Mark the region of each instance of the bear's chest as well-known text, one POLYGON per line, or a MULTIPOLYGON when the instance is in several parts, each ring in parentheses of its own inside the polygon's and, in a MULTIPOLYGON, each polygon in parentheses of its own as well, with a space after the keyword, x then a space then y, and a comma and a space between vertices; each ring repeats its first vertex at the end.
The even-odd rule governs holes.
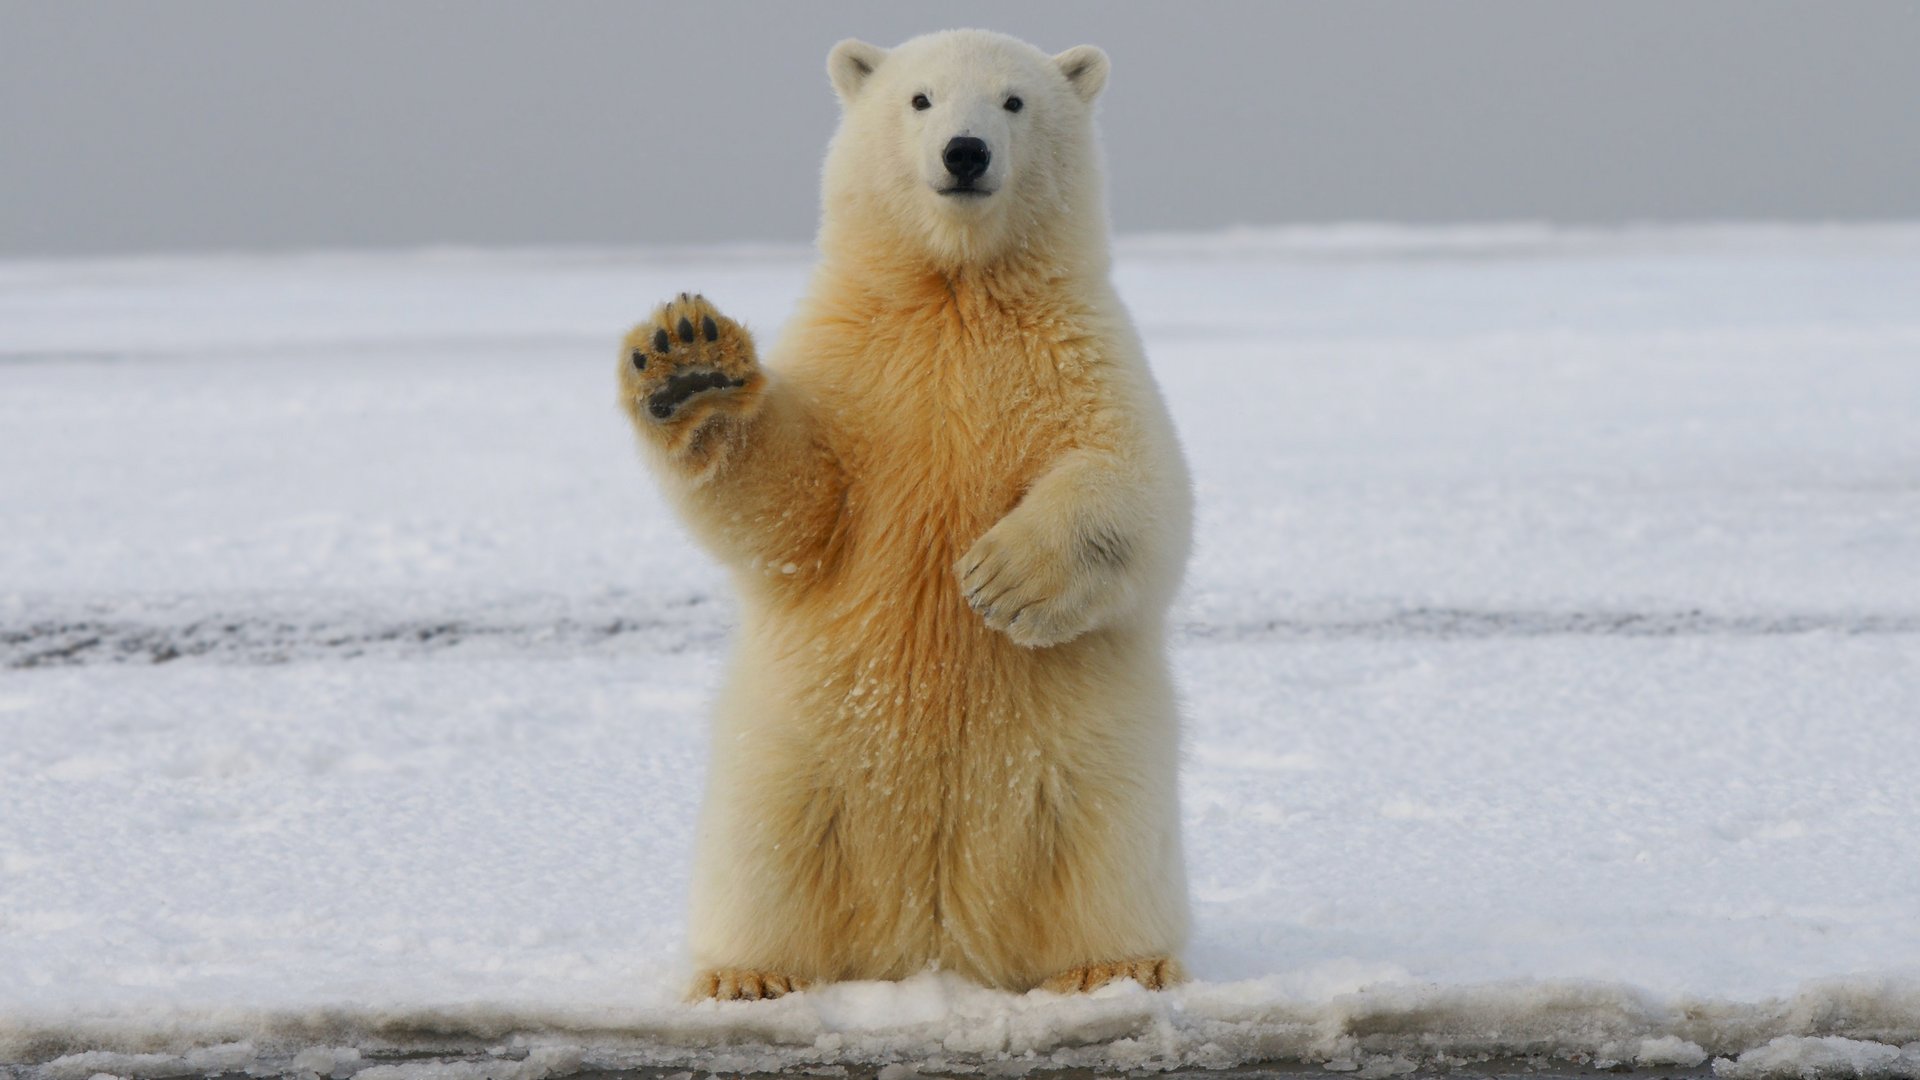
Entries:
POLYGON ((843 412, 862 417, 844 449, 852 526, 861 532, 912 536, 929 547, 944 550, 956 543, 963 549, 1014 506, 1030 485, 1072 441, 1078 420, 1087 412, 1086 395, 1034 357, 984 348, 959 358, 958 370, 935 370, 923 379, 907 379, 871 389, 869 396, 843 412))
MULTIPOLYGON (((818 596, 820 621, 808 623, 815 665, 810 672, 808 714, 836 718, 820 736, 844 753, 899 765, 901 744, 949 753, 968 718, 1009 717, 1018 712, 1008 702, 1031 697, 1032 668, 1043 659, 987 626, 962 598, 955 566, 976 541, 1016 507, 1033 483, 1050 468, 1073 438, 1071 390, 1052 379, 936 378, 831 408, 849 434, 836 450, 847 483, 842 512, 841 562, 818 596), (877 738, 896 748, 882 754, 868 741, 877 738)), ((987 738, 996 727, 983 721, 971 739, 987 738)))

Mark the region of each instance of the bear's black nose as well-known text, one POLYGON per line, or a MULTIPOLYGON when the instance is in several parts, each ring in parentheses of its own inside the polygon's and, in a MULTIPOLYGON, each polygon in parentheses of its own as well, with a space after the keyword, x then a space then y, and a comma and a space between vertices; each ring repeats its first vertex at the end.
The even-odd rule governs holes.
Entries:
POLYGON ((961 136, 950 140, 943 152, 943 161, 948 171, 963 185, 970 184, 986 172, 990 161, 990 152, 985 141, 977 137, 961 136))

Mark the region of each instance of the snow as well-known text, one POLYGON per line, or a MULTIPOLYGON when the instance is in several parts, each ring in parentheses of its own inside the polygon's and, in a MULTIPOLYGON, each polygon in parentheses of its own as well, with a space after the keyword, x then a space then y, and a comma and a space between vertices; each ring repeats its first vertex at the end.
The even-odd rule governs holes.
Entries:
POLYGON ((0 263, 0 1034, 0 1064, 58 1080, 276 1070, 347 1080, 541 1080, 586 1068, 655 1065, 711 1071, 826 1063, 1005 1072, 1299 1061, 1375 1078, 1433 1064, 1521 1056, 1770 1078, 1920 1076, 1920 324, 1920 227, 1733 227, 1582 232, 1513 228, 1289 230, 1125 241, 1118 272, 1190 451, 1200 496, 1198 547, 1175 633, 1189 720, 1184 809, 1196 923, 1189 985, 1164 995, 1118 985, 1084 998, 998 994, 931 972, 896 986, 844 984, 765 1004, 683 1004, 682 908, 710 697, 733 616, 724 581, 656 498, 612 402, 613 342, 658 296, 697 287, 767 334, 804 286, 807 254, 796 250, 435 252, 0 263))

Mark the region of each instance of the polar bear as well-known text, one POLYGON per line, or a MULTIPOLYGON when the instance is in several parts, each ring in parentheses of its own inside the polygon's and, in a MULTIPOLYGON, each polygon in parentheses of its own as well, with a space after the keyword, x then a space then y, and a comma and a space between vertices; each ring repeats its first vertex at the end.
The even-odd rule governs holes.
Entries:
POLYGON ((681 293, 626 336, 620 363, 620 399, 664 487, 698 540, 732 571, 743 619, 717 706, 690 908, 695 997, 763 999, 829 980, 902 978, 934 966, 1004 990, 1081 990, 1126 977, 1154 989, 1175 981, 1188 917, 1177 804, 1177 712, 1165 643, 1167 611, 1188 557, 1192 497, 1179 445, 1130 320, 1109 279, 1108 237, 1092 112, 1110 70, 1105 53, 1085 45, 1052 57, 1003 34, 956 30, 916 38, 890 51, 852 39, 833 47, 827 67, 844 114, 826 159, 818 264, 805 299, 763 365, 751 335, 700 295, 681 293))

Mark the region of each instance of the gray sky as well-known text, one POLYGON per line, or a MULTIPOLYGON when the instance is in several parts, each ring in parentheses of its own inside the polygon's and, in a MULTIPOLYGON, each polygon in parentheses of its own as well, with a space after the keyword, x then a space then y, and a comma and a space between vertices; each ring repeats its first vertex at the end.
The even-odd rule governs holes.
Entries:
POLYGON ((814 227, 819 163, 837 111, 822 68, 828 47, 845 35, 889 45, 924 30, 967 24, 1009 31, 1054 52, 1087 41, 1109 50, 1115 71, 1102 107, 1116 227, 1136 231, 1351 220, 1425 222, 1920 218, 1920 4, 1739 2, 1231 2, 1148 3, 844 0, 831 5, 729 2, 394 3, 294 4, 271 0, 69 3, 0 0, 0 254, 458 244, 613 244, 808 239, 814 227))

